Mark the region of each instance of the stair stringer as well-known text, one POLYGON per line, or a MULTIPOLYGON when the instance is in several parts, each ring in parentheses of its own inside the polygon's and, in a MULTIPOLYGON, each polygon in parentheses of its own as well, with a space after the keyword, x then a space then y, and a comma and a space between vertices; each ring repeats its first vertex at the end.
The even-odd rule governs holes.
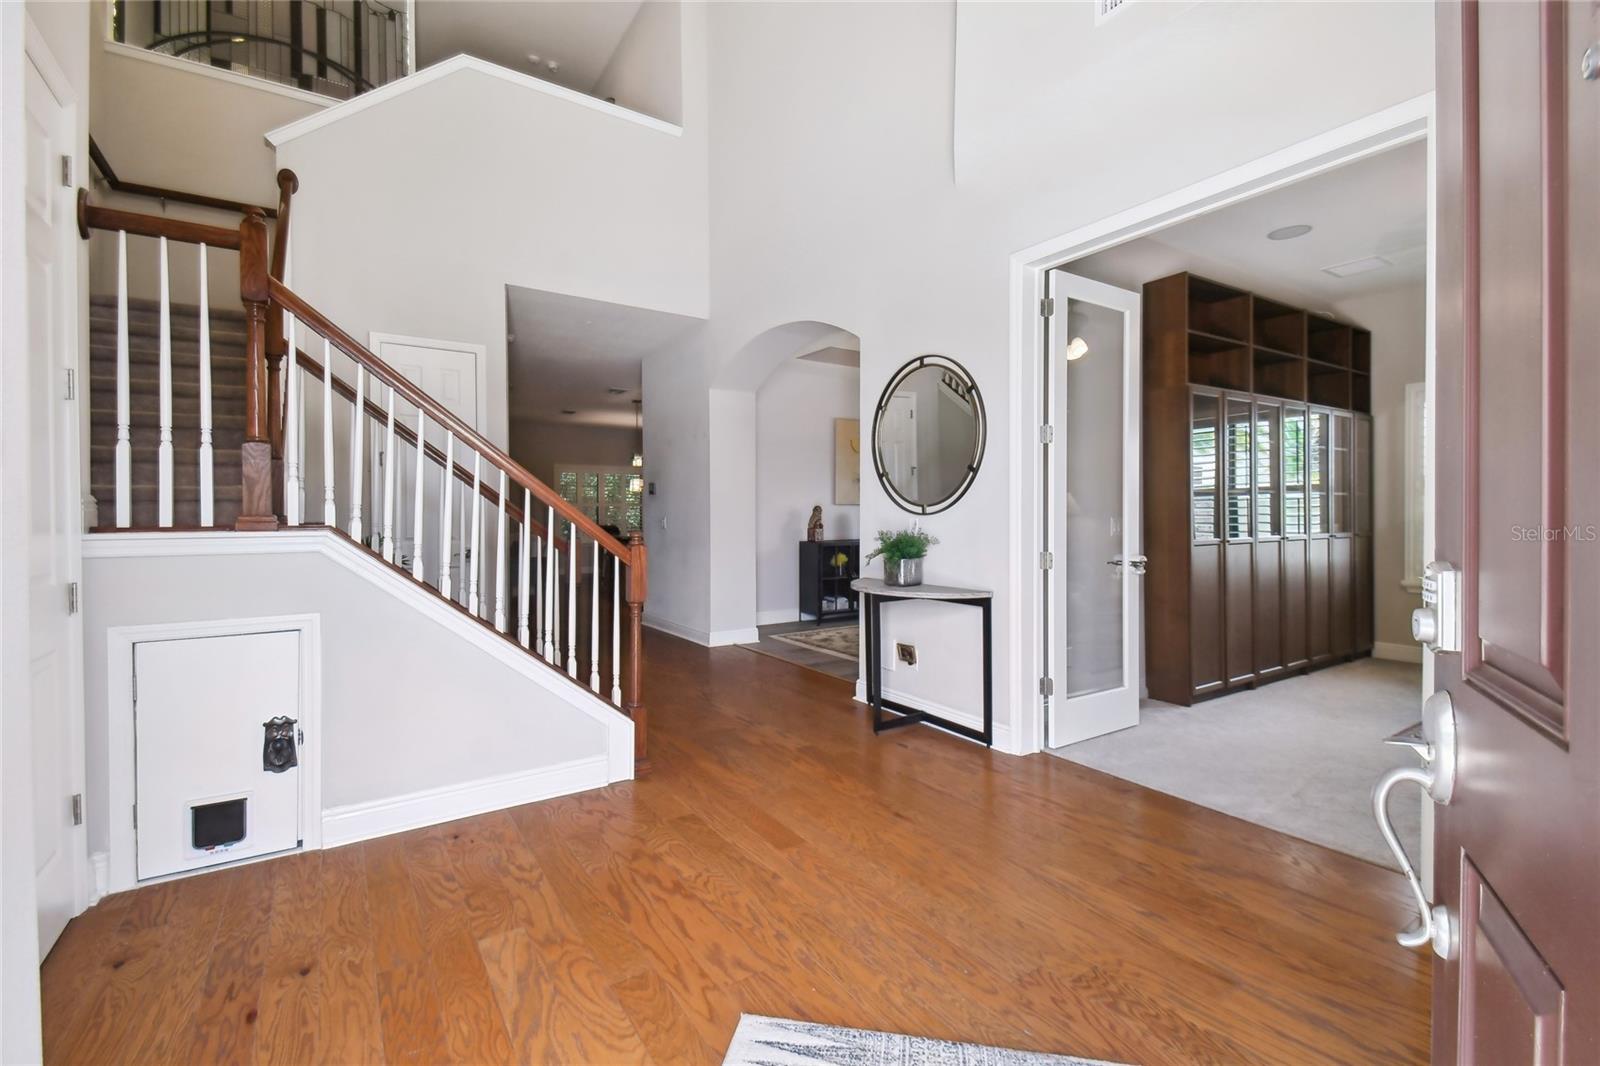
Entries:
MULTIPOLYGON (((82 537, 90 746, 110 713, 105 688, 107 630, 134 625, 232 617, 268 617, 290 613, 321 615, 324 647, 322 710, 325 737, 322 764, 321 846, 330 847, 633 778, 634 728, 632 720, 526 651, 334 531, 312 527, 259 533, 229 531, 94 533, 82 537), (463 675, 459 698, 424 708, 402 707, 392 721, 413 731, 401 737, 378 737, 368 752, 334 744, 341 704, 329 675, 339 655, 365 656, 358 677, 402 677, 419 667, 414 657, 432 654, 475 667, 463 675), (549 760, 532 750, 524 768, 499 736, 481 737, 482 765, 469 773, 409 775, 391 764, 398 752, 426 762, 444 740, 472 749, 473 716, 491 717, 473 702, 482 699, 483 656, 526 683, 527 694, 517 693, 511 717, 530 749, 540 747, 537 729, 546 722, 564 731, 549 760), (384 604, 428 623, 412 646, 386 648, 351 632, 384 604), (378 601, 360 605, 352 587, 339 588, 341 573, 376 593, 378 601), (378 781, 354 790, 341 788, 340 776, 354 769, 378 781), (323 591, 289 592, 297 584, 323 591)), ((389 720, 384 709, 351 708, 381 725, 389 720)), ((503 686, 494 715, 507 714, 503 686)))

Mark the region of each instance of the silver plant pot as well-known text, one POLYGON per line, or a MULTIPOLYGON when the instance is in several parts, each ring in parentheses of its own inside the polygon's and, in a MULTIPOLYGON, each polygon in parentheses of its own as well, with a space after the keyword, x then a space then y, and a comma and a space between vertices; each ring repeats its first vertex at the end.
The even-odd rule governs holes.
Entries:
POLYGON ((887 585, 898 587, 916 586, 922 584, 922 567, 923 559, 920 557, 895 561, 884 560, 884 580, 887 585))

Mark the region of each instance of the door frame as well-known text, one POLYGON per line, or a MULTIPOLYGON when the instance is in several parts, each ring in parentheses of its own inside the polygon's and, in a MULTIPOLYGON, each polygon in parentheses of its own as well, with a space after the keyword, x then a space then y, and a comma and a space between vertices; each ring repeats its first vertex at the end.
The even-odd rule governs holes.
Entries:
POLYGON ((117 626, 106 630, 106 681, 109 829, 105 881, 101 895, 212 872, 223 868, 282 857, 283 851, 141 880, 137 879, 136 832, 132 816, 136 792, 134 708, 134 648, 137 643, 292 631, 300 634, 300 722, 307 740, 298 752, 301 775, 301 851, 314 851, 322 848, 322 803, 321 656, 320 615, 310 614, 117 626))
POLYGON ((472 421, 472 428, 487 436, 484 429, 488 407, 488 394, 486 377, 487 349, 485 345, 456 340, 445 340, 373 331, 369 332, 368 349, 382 360, 381 348, 382 344, 391 343, 470 354, 474 359, 475 395, 476 416, 472 421))
MULTIPOLYGON (((50 444, 66 448, 62 471, 69 481, 70 514, 65 516, 66 580, 80 589, 78 611, 68 616, 66 707, 75 776, 71 786, 87 802, 87 782, 82 593, 83 586, 82 537, 89 510, 84 488, 87 429, 83 400, 89 380, 83 361, 86 306, 84 296, 87 250, 76 231, 76 198, 85 150, 78 142, 79 117, 85 105, 30 16, 25 16, 24 61, 33 65, 59 103, 71 146, 73 186, 54 185, 58 213, 56 229, 64 269, 61 299, 66 349, 63 362, 74 376, 75 389, 66 418, 70 423, 69 432, 50 444)), ((94 877, 88 850, 88 816, 86 811, 70 846, 74 890, 73 913, 80 914, 95 900, 94 877)), ((21 452, 24 470, 31 466, 35 438, 21 452)), ((29 556, 25 550, 21 556, 26 567, 29 556)), ((27 352, 26 338, 19 348, 27 352)))
MULTIPOLYGON (((1044 361, 1048 356, 1048 321, 1040 313, 1051 269, 1325 171, 1422 139, 1428 143, 1428 194, 1425 371, 1431 402, 1435 368, 1434 330, 1436 227, 1435 93, 1430 91, 1172 192, 1012 253, 1008 264, 1011 322, 1009 362, 1011 426, 1010 513, 1013 517, 1010 551, 1011 587, 1029 592, 1012 597, 1008 609, 1011 640, 1008 668, 1011 705, 1017 716, 1010 729, 997 733, 997 746, 1013 754, 1031 754, 1044 750, 1045 700, 1040 684, 1046 660, 1044 613, 1050 586, 1038 562, 1047 548, 1044 506, 1038 490, 1044 470, 1039 428, 1045 416, 1044 361)), ((1424 551, 1430 559, 1433 548, 1433 498, 1430 490, 1424 521, 1424 551)), ((1423 692, 1432 690, 1432 662, 1424 656, 1423 692)))

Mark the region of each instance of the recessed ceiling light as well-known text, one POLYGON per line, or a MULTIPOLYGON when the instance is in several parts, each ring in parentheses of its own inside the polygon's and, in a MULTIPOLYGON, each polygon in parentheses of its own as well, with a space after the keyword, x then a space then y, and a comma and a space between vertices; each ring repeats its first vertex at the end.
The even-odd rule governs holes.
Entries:
POLYGON ((607 387, 606 391, 610 395, 617 396, 624 395, 628 392, 627 388, 611 386, 613 387, 607 387))
POLYGON ((1387 266, 1392 265, 1391 261, 1381 256, 1370 256, 1323 268, 1324 272, 1336 277, 1345 278, 1380 269, 1387 266))
POLYGON ((561 413, 564 415, 569 416, 575 415, 577 413, 575 409, 561 409, 561 413))
POLYGON ((1266 235, 1269 240, 1278 241, 1291 240, 1305 235, 1312 231, 1313 227, 1305 224, 1295 224, 1274 229, 1266 235))
POLYGON ((233 36, 231 39, 231 43, 238 44, 246 43, 246 38, 242 36, 233 36))

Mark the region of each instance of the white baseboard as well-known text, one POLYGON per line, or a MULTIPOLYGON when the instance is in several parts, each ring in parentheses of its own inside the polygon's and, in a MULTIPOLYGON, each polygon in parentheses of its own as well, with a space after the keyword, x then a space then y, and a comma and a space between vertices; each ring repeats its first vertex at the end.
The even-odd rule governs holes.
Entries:
POLYGON ((1423 663, 1423 650, 1420 645, 1383 642, 1376 642, 1373 647, 1372 656, 1377 659, 1418 664, 1423 663))
POLYGON ((642 619, 645 626, 685 639, 705 647, 717 647, 738 644, 757 643, 761 637, 755 627, 740 628, 709 632, 656 616, 647 615, 642 619))
POLYGON ((801 615, 797 608, 784 608, 763 611, 759 611, 757 617, 757 626, 763 626, 801 621, 801 615))
POLYGON ((109 854, 105 851, 97 851, 89 855, 91 881, 88 906, 93 906, 107 895, 109 891, 109 854))
POLYGON ((541 800, 602 787, 608 783, 606 757, 596 756, 547 767, 417 792, 381 800, 324 810, 322 818, 322 846, 326 849, 541 800))
MULTIPOLYGON (((913 697, 885 687, 884 692, 885 697, 911 706, 915 706, 976 730, 982 727, 981 714, 976 715, 940 704, 921 697, 913 697)), ((1012 749, 1010 724, 996 722, 993 727, 992 750, 1007 754, 1022 754, 1012 749)), ((857 679, 854 691, 854 701, 867 704, 864 679, 857 679)))

